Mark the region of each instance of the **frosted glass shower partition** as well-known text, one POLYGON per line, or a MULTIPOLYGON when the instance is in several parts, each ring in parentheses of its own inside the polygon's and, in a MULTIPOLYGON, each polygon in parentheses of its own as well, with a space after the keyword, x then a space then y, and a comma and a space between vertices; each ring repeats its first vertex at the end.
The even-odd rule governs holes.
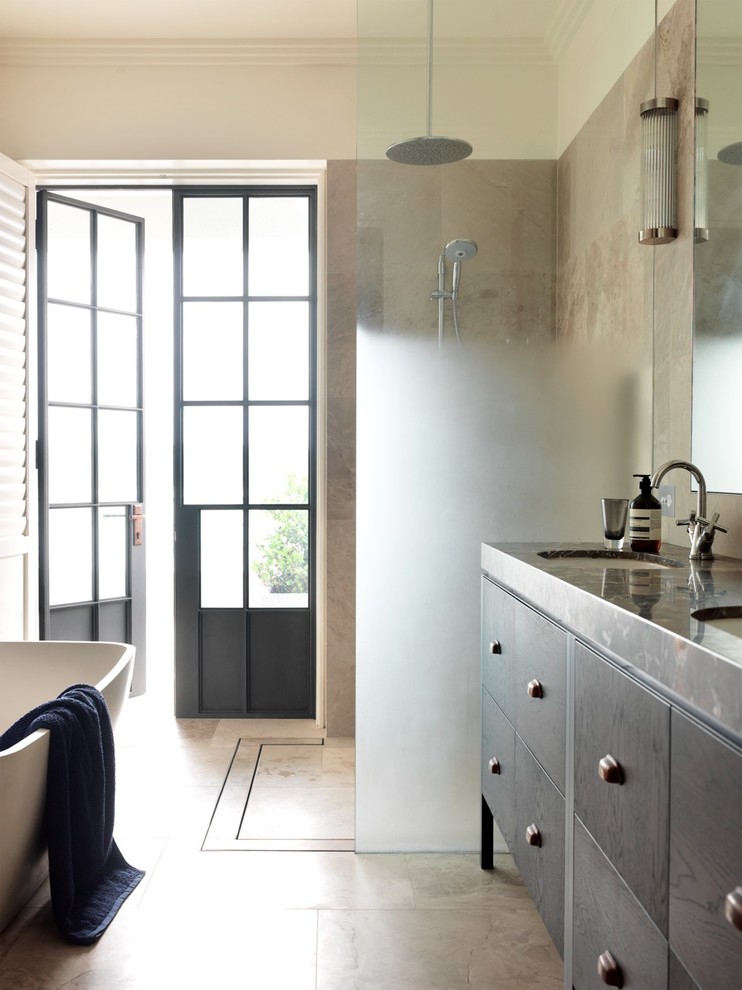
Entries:
MULTIPOLYGON (((650 441, 630 427, 647 398, 640 367, 647 350, 556 344, 557 70, 552 60, 522 64, 493 57, 507 41, 495 35, 498 22, 515 38, 521 14, 533 26, 544 3, 440 0, 436 6, 436 42, 449 56, 436 61, 436 132, 465 134, 477 150, 472 159, 444 166, 413 168, 385 160, 384 148, 414 132, 424 108, 425 2, 359 0, 359 67, 357 449, 357 851, 477 849, 480 813, 479 564, 481 541, 602 540, 600 497, 623 494, 637 463, 650 456, 650 441), (458 233, 474 240, 480 249, 463 271, 461 307, 463 347, 438 349, 435 308, 428 300, 437 283, 433 260, 458 233)), ((597 4, 615 14, 615 3, 597 4)), ((634 297, 644 300, 643 282, 634 297)))

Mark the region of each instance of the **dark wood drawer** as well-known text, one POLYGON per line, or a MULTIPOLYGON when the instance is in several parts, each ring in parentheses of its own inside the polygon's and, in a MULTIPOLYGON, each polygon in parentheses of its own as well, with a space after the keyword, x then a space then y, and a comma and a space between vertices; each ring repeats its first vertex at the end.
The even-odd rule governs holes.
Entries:
POLYGON ((566 653, 567 633, 525 605, 521 605, 516 612, 515 629, 516 659, 515 673, 516 715, 515 725, 519 734, 561 791, 565 791, 566 684, 566 653))
POLYGON ((511 725, 487 691, 482 689, 482 754, 481 781, 482 793, 508 847, 512 850, 515 831, 515 734, 511 725), (494 759, 496 765, 491 764, 494 759))
POLYGON ((482 583, 482 640, 481 645, 482 667, 482 682, 501 709, 514 725, 515 721, 515 706, 514 685, 516 656, 515 651, 515 611, 521 607, 511 596, 484 577, 482 583))
POLYGON ((574 854, 573 967, 572 979, 574 990, 605 990, 606 982, 599 974, 598 967, 601 956, 605 965, 609 964, 608 952, 619 968, 622 979, 618 985, 635 990, 664 990, 668 985, 667 942, 601 851, 579 822, 575 821, 574 854))
POLYGON ((702 990, 737 990, 742 984, 742 933, 725 916, 726 897, 737 888, 742 899, 742 754, 679 712, 672 712, 671 819, 670 866, 670 940, 672 948, 702 990))
POLYGON ((662 932, 667 934, 667 921, 670 707, 578 642, 575 657, 575 811, 662 932), (621 782, 609 782, 601 777, 601 773, 616 774, 621 782), (609 760, 616 761, 617 767, 612 771, 609 760))
POLYGON ((669 957, 669 980, 668 984, 669 990, 700 990, 697 984, 688 973, 674 952, 670 950, 669 957))
POLYGON ((519 870, 557 949, 563 956, 564 928, 564 892, 565 800, 519 737, 516 735, 516 828, 515 841, 511 848, 519 870))

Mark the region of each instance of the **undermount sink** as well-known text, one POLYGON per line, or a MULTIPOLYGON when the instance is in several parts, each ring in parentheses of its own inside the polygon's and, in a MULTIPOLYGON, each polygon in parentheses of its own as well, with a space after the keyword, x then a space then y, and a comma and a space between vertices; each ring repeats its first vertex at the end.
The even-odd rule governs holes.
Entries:
POLYGON ((736 606, 725 606, 704 608, 693 611, 691 617, 712 627, 742 638, 742 606, 736 606))
POLYGON ((683 567, 682 563, 673 559, 652 554, 629 551, 622 551, 603 549, 557 549, 540 551, 538 555, 546 560, 560 560, 569 561, 569 566, 580 566, 591 567, 602 566, 614 569, 662 569, 683 567))

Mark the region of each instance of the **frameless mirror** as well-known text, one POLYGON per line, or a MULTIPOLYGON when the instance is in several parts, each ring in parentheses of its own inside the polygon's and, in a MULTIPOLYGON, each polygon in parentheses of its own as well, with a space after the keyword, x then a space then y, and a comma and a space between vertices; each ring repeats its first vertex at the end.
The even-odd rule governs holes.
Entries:
MULTIPOLYGON (((742 459, 739 455, 739 425, 742 420, 742 202, 742 64, 742 3, 738 0, 697 0, 697 97, 708 103, 706 126, 697 126, 696 183, 695 307, 693 349, 693 391, 692 446, 694 462, 701 464, 710 491, 742 494, 742 459)), ((703 120, 704 104, 697 109, 697 121, 703 120)))

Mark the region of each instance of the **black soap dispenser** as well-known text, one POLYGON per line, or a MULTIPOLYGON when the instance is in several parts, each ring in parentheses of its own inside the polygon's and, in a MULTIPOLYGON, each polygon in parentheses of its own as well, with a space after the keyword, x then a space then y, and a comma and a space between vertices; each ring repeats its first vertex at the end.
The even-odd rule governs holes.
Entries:
POLYGON ((629 533, 631 550, 637 552, 658 553, 661 546, 661 502, 651 494, 651 480, 649 475, 636 474, 633 476, 641 478, 640 487, 640 494, 630 503, 629 518, 629 533))

